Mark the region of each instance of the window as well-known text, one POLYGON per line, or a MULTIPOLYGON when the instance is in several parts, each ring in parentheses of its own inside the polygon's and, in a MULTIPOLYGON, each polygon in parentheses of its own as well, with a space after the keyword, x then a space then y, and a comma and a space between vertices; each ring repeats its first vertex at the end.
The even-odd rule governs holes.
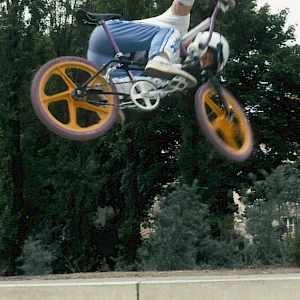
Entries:
POLYGON ((296 223, 296 219, 292 217, 290 218, 284 218, 285 226, 286 224, 288 234, 294 234, 295 232, 296 223))

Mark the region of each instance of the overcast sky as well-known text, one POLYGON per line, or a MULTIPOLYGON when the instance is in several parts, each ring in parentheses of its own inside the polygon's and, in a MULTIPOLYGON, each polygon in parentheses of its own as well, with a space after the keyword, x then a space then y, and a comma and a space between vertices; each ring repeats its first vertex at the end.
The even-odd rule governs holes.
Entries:
POLYGON ((267 3, 270 5, 271 9, 271 13, 277 13, 283 9, 285 8, 289 8, 290 12, 287 20, 289 25, 294 25, 295 27, 295 34, 297 41, 298 44, 300 44, 300 29, 297 25, 298 22, 300 26, 300 16, 299 12, 300 8, 300 4, 299 0, 257 0, 258 7, 267 3))

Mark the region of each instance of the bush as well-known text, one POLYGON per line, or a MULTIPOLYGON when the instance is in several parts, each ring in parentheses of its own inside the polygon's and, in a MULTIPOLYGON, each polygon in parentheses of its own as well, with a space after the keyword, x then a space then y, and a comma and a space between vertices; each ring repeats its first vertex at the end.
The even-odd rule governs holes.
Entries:
POLYGON ((243 262, 240 253, 240 248, 244 247, 245 239, 239 236, 227 242, 212 238, 209 221, 209 213, 207 205, 202 203, 202 198, 196 183, 192 187, 185 185, 179 186, 171 193, 165 197, 159 197, 159 203, 160 209, 154 212, 154 223, 153 232, 143 246, 138 251, 140 268, 143 270, 173 270, 229 267, 240 267, 243 262))
POLYGON ((295 235, 288 238, 288 253, 291 260, 294 263, 299 267, 300 267, 300 225, 297 225, 297 226, 295 230, 295 235))
POLYGON ((168 270, 191 269, 195 268, 197 264, 197 257, 199 250, 202 246, 203 242, 209 231, 207 220, 208 212, 207 206, 201 202, 201 197, 195 184, 191 187, 184 185, 178 187, 171 193, 165 197, 159 197, 159 209, 154 212, 154 227, 149 239, 139 248, 138 253, 140 268, 144 270, 168 270))
POLYGON ((50 250, 45 247, 39 239, 35 239, 30 235, 23 245, 23 250, 21 255, 17 261, 20 265, 18 268, 23 274, 28 275, 34 275, 53 274, 52 263, 55 258, 50 250))

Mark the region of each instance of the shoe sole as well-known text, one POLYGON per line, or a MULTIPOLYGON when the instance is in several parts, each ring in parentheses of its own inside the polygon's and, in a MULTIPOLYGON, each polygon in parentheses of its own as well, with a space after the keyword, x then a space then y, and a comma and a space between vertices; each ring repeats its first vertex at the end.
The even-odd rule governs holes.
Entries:
POLYGON ((171 80, 173 77, 177 76, 181 76, 188 80, 189 84, 189 88, 195 87, 197 84, 197 80, 193 76, 186 72, 176 68, 170 68, 164 66, 154 65, 153 66, 148 64, 145 69, 145 71, 147 75, 155 78, 159 78, 171 80))

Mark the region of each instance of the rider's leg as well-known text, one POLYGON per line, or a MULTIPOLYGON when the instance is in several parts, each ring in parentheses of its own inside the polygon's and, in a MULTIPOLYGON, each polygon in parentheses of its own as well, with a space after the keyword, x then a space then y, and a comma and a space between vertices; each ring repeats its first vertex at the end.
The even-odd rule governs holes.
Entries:
MULTIPOLYGON (((154 77, 157 77, 169 79, 173 78, 175 76, 179 75, 186 78, 189 83, 189 87, 193 87, 197 84, 197 80, 191 75, 178 67, 178 65, 174 64, 179 59, 180 53, 180 34, 175 29, 173 34, 169 36, 161 36, 159 32, 154 38, 149 52, 149 57, 150 59, 145 69, 147 75, 154 77)), ((185 17, 189 14, 193 6, 194 0, 174 0, 172 6, 172 13, 173 15, 185 17)))
MULTIPOLYGON (((142 52, 147 53, 151 46, 152 41, 156 34, 163 30, 162 38, 170 29, 144 23, 125 21, 116 21, 108 21, 106 24, 109 30, 117 44, 121 52, 126 55, 131 53, 142 52)), ((116 54, 102 26, 99 26, 95 28, 90 37, 88 51, 88 59, 101 66, 102 66, 110 60, 114 59, 116 54)), ((127 76, 120 70, 112 75, 114 77, 127 76)), ((134 75, 142 75, 142 72, 135 72, 134 75)))
MULTIPOLYGON (((110 31, 121 51, 124 53, 140 51, 149 51, 150 53, 149 57, 151 60, 146 69, 149 76, 170 79, 176 75, 180 75, 187 78, 190 83, 190 86, 194 86, 197 82, 195 78, 186 72, 177 68, 171 67, 169 66, 178 58, 179 50, 180 35, 178 31, 167 27, 162 27, 141 22, 119 21, 111 21, 106 23, 110 31)), ((91 60, 102 66, 103 62, 107 62, 107 55, 114 56, 115 53, 102 27, 98 25, 93 32, 90 38, 88 57, 92 58, 91 60), (95 57, 97 58, 97 62, 95 61, 95 57)), ((179 13, 183 13, 180 9, 176 12, 179 13)), ((184 1, 191 1, 189 0, 181 0, 184 1)))
POLYGON ((180 40, 181 36, 178 30, 166 28, 156 34, 152 41, 151 46, 149 52, 149 61, 145 68, 146 74, 152 77, 156 77, 161 78, 170 79, 177 75, 183 76, 190 82, 190 86, 193 86, 197 84, 197 82, 195 78, 186 72, 180 69, 176 63, 179 62, 180 56, 180 40))
POLYGON ((180 57, 180 33, 170 29, 173 33, 169 35, 165 35, 165 39, 161 39, 160 34, 157 34, 153 40, 153 42, 149 52, 149 57, 150 59, 145 67, 145 71, 148 76, 167 79, 171 79, 176 76, 184 77, 187 81, 189 87, 193 87, 197 85, 197 81, 195 77, 180 68, 180 64, 178 64, 180 57))
POLYGON ((148 62, 145 68, 145 71, 148 76, 166 79, 171 79, 176 76, 180 76, 185 78, 188 84, 189 89, 190 88, 195 87, 197 84, 197 79, 186 71, 182 70, 180 64, 171 64, 170 62, 170 58, 164 53, 160 53, 148 61, 148 62))
MULTIPOLYGON (((101 67, 107 63, 115 58, 116 53, 111 45, 107 35, 102 26, 97 26, 92 33, 90 37, 88 50, 87 53, 87 58, 101 67)), ((118 47, 120 48, 124 55, 130 57, 132 52, 136 52, 132 45, 128 41, 126 37, 126 40, 121 34, 125 32, 126 36, 132 34, 133 30, 128 22, 111 21, 107 23, 109 29, 117 43, 118 47), (132 49, 127 49, 126 44, 130 45, 132 49), (124 42, 125 39, 127 43, 124 42)), ((127 73, 123 70, 119 69, 110 75, 113 77, 120 77, 127 76, 127 73)), ((135 71, 134 74, 139 76, 145 72, 135 71)), ((131 38, 128 39, 131 40, 131 38)))

